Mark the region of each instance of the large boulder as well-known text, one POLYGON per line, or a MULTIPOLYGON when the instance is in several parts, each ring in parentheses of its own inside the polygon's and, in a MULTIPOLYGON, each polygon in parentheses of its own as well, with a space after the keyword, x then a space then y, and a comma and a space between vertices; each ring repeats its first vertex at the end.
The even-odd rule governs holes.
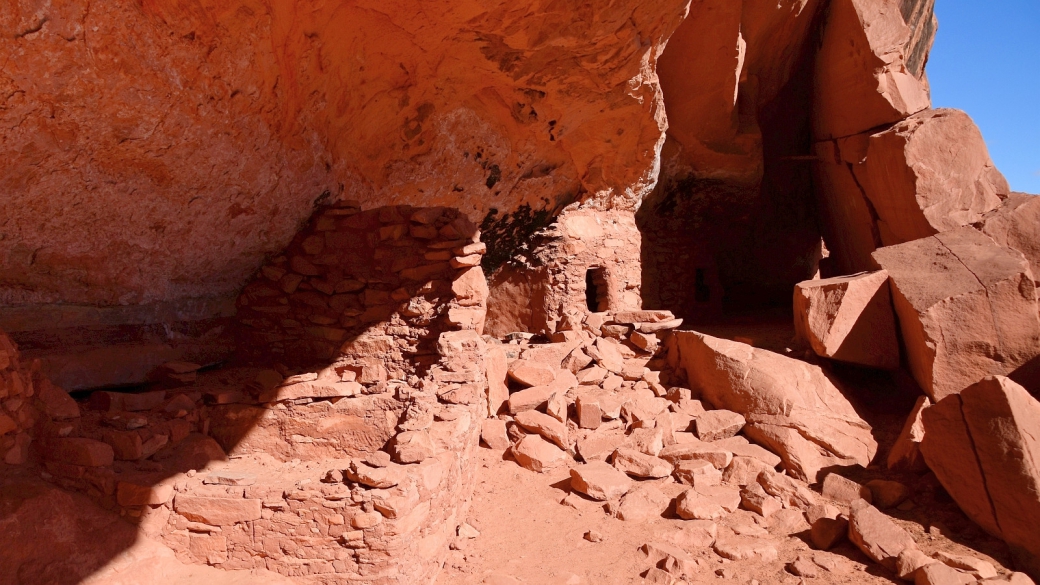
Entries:
POLYGON ((845 362, 886 369, 899 368, 899 347, 888 282, 888 275, 884 270, 850 276, 805 281, 795 285, 794 304, 796 336, 809 345, 817 355, 845 362))
POLYGON ((872 254, 877 266, 888 271, 891 280, 893 300, 899 322, 911 372, 924 391, 935 401, 957 392, 988 375, 1006 375, 1040 353, 1040 329, 1033 276, 1028 264, 1020 253, 997 245, 992 239, 972 228, 966 227, 900 245, 880 249, 872 254))
POLYGON ((1023 388, 1007 378, 995 376, 986 378, 955 395, 948 396, 923 412, 925 432, 921 450, 928 465, 945 488, 966 514, 989 533, 1006 541, 1011 549, 1017 567, 1036 578, 1040 577, 1040 488, 1040 403, 1023 388))
POLYGON ((819 367, 741 343, 716 338, 693 331, 679 331, 674 334, 677 359, 686 372, 692 388, 713 405, 740 413, 748 421, 743 430, 745 435, 780 455, 784 468, 798 478, 815 482, 821 470, 828 467, 856 464, 866 466, 876 453, 877 444, 871 434, 871 428, 855 411, 843 394, 819 367))
POLYGON ((831 2, 816 63, 814 101, 814 129, 817 137, 831 139, 861 133, 876 127, 893 123, 930 106, 930 99, 924 73, 924 64, 935 33, 935 20, 932 11, 933 0, 910 2, 895 0, 836 0, 831 2), (902 11, 903 5, 911 5, 911 11, 902 11))
POLYGON ((1035 279, 1040 277, 1040 197, 1022 193, 1012 193, 1000 207, 987 214, 982 221, 982 231, 993 239, 998 244, 1021 252, 1030 264, 1035 279))
POLYGON ((967 114, 956 110, 940 109, 922 111, 885 129, 817 143, 818 175, 826 238, 834 253, 839 271, 852 272, 870 269, 869 255, 875 248, 900 244, 978 222, 989 212, 998 208, 1010 190, 1004 177, 993 165, 981 133, 967 114))

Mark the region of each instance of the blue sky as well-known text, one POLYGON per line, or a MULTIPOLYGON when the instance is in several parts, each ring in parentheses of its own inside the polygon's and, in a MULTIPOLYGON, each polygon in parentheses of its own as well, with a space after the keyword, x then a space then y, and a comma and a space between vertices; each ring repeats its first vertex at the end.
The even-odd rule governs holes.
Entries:
POLYGON ((939 21, 938 33, 927 67, 934 107, 951 107, 966 111, 980 127, 994 162, 1007 178, 1013 190, 1040 194, 1040 0, 936 0, 936 11, 939 21))

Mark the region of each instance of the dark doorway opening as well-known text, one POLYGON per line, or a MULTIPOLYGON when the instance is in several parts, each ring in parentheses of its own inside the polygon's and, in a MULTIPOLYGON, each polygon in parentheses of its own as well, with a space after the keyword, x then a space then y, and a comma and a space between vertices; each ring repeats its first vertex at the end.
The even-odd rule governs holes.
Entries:
POLYGON ((600 267, 594 267, 587 270, 585 279, 586 289, 586 304, 590 312, 601 312, 609 310, 608 288, 606 270, 600 267))

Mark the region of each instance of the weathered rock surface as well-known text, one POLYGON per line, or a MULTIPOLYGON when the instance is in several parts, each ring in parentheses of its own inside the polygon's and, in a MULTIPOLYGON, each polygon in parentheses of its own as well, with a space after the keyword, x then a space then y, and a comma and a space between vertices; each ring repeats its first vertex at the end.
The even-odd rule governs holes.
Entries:
POLYGON ((965 513, 988 533, 1006 540, 1019 568, 1035 577, 1040 575, 1040 534, 1036 529, 1040 522, 1040 424, 1040 404, 1020 386, 1005 377, 987 378, 963 390, 960 394, 949 396, 924 411, 923 418, 925 433, 921 449, 928 466, 965 513))
POLYGON ((979 130, 968 116, 959 110, 924 110, 884 131, 817 143, 815 149, 821 160, 818 175, 826 237, 838 269, 845 274, 874 268, 869 255, 876 248, 901 244, 980 221, 986 213, 998 208, 1010 191, 1005 179, 993 165, 979 130))
POLYGON ((818 138, 838 138, 860 133, 876 127, 897 122, 930 106, 927 83, 924 77, 924 65, 937 27, 928 2, 918 2, 908 24, 906 14, 897 0, 838 0, 831 3, 816 64, 814 106, 814 132, 818 138))
POLYGON ((594 461, 570 470, 572 488, 594 499, 604 501, 620 498, 631 489, 633 482, 627 475, 602 461, 594 461))
POLYGON ((896 369, 899 365, 899 345, 887 274, 884 270, 844 277, 805 281, 796 285, 794 295, 795 328, 797 337, 810 345, 817 355, 845 362, 885 369, 896 369))
POLYGON ((853 504, 849 519, 849 539, 869 557, 890 570, 895 572, 897 558, 907 548, 916 548, 916 543, 910 534, 896 524, 887 516, 865 502, 861 501, 853 504))
POLYGON ((572 8, 500 3, 478 7, 447 3, 434 9, 405 0, 376 11, 363 6, 312 6, 284 0, 262 7, 240 2, 187 9, 171 0, 146 5, 121 1, 88 12, 78 5, 17 6, 0 17, 7 44, 2 85, 19 100, 3 113, 4 198, 0 208, 11 234, 0 245, 5 268, 0 296, 4 303, 127 303, 228 294, 239 288, 266 255, 281 250, 318 200, 356 198, 369 208, 389 204, 452 205, 478 221, 494 208, 500 221, 523 205, 553 208, 581 190, 606 203, 633 204, 652 186, 665 123, 654 65, 665 42, 684 17, 685 3, 673 0, 630 6, 603 4, 577 17, 572 8), (277 26, 290 17, 295 26, 277 26))
POLYGON ((1040 278, 1040 197, 1021 193, 1013 193, 1005 199, 1000 207, 986 214, 982 220, 982 231, 993 239, 998 244, 1021 252, 1029 263, 1035 280, 1040 278))
POLYGON ((818 367, 744 344, 720 339, 694 332, 680 331, 674 334, 679 363, 685 370, 694 389, 715 406, 741 413, 747 421, 744 434, 780 455, 787 470, 798 477, 816 481, 818 472, 831 465, 868 464, 876 451, 877 445, 866 422, 861 419, 841 392, 818 367))
POLYGON ((1040 353, 1040 321, 1038 317, 1035 287, 1029 265, 1019 252, 999 246, 987 236, 969 226, 900 245, 880 249, 873 253, 876 264, 888 271, 891 279, 893 299, 911 372, 924 391, 936 402, 989 375, 1006 375, 1040 353))
POLYGON ((917 400, 900 433, 890 450, 887 459, 887 465, 889 469, 904 469, 916 471, 922 471, 927 468, 920 451, 920 444, 924 436, 924 428, 922 420, 923 411, 931 405, 930 398, 921 395, 917 400))

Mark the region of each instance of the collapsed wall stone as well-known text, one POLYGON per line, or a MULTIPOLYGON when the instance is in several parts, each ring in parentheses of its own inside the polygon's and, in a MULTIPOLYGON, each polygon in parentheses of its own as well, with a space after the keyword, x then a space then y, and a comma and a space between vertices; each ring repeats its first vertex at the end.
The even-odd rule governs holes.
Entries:
POLYGON ((941 109, 921 111, 884 129, 817 143, 814 148, 819 158, 817 175, 821 186, 821 205, 826 227, 825 236, 834 255, 837 269, 846 273, 870 269, 869 254, 876 248, 904 243, 977 222, 987 213, 997 208, 1010 191, 1005 179, 993 165, 980 132, 968 115, 956 110, 941 109))
POLYGON ((1029 265, 1020 253, 998 245, 990 238, 969 226, 896 246, 882 248, 873 253, 876 266, 889 272, 895 309, 898 316, 910 371, 923 390, 936 402, 989 375, 1006 375, 1040 353, 1040 330, 1034 281, 1029 265))
POLYGON ((928 465, 945 488, 966 514, 986 531, 1008 543, 1018 568, 1036 578, 1040 575, 1040 535, 1036 528, 1040 520, 1040 403, 1023 388, 1005 377, 993 375, 937 402, 923 412, 924 434, 921 450, 928 465))
POLYGON ((780 455, 784 468, 795 477, 811 482, 821 479, 820 471, 830 466, 859 464, 866 467, 878 449, 870 427, 856 412, 839 389, 819 367, 736 342, 716 338, 692 331, 676 331, 674 348, 678 355, 670 358, 686 371, 692 390, 717 407, 740 413, 748 421, 743 431, 748 437, 780 455))
POLYGON ((795 286, 794 301, 795 329, 797 338, 808 344, 817 355, 845 362, 886 369, 895 369, 899 367, 900 351, 888 282, 888 275, 884 270, 871 273, 802 282, 795 286))

